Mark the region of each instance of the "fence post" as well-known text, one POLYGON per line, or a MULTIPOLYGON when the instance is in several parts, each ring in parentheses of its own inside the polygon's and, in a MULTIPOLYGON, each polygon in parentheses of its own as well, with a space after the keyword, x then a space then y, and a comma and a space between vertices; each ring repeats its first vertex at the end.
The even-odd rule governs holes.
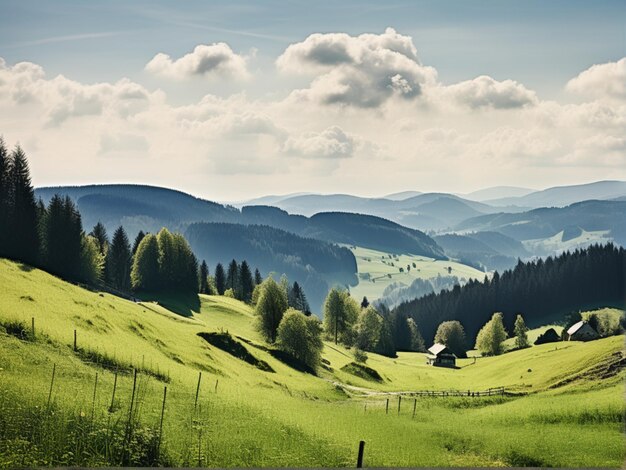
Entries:
POLYGON ((388 414, 389 402, 389 398, 387 398, 386 401, 386 414, 388 414))
POLYGON ((194 414, 195 412, 197 407, 198 399, 200 388, 202 374, 203 373, 199 372, 198 379, 197 388, 195 397, 194 408, 194 414))
POLYGON ((114 402, 116 390, 118 375, 118 374, 119 373, 115 372, 113 388, 112 396, 111 400, 111 404, 109 408, 109 412, 112 413, 114 409, 114 402))
POLYGON ((34 340, 36 339, 35 330, 35 318, 33 317, 31 317, 31 321, 32 339, 34 340))
POLYGON ((365 441, 360 440, 359 445, 358 455, 357 462, 357 468, 362 468, 363 466, 363 460, 365 441))
POLYGON ((402 398, 400 394, 398 397, 398 415, 400 415, 401 405, 401 398, 402 398))
POLYGON ((219 379, 216 379, 215 388, 215 394, 216 394, 218 389, 218 385, 219 379))
POLYGON ((53 365, 53 369, 52 376, 50 386, 48 399, 47 404, 47 408, 49 408, 50 403, 51 399, 54 381, 55 378, 56 364, 53 365))
POLYGON ((95 406, 97 390, 98 380, 98 373, 96 372, 95 376, 95 380, 93 393, 92 404, 91 419, 93 425, 93 421, 95 413, 95 406))
POLYGON ((77 350, 77 331, 78 330, 74 329, 74 341, 73 348, 76 353, 77 350))
POLYGON ((160 457, 160 450, 162 438, 163 426, 164 415, 166 402, 167 386, 164 386, 164 390, 162 408, 160 420, 159 431, 159 438, 157 448, 157 461, 160 457))
POLYGON ((415 416, 416 412, 416 408, 417 398, 414 398, 414 405, 413 407, 412 420, 415 416))

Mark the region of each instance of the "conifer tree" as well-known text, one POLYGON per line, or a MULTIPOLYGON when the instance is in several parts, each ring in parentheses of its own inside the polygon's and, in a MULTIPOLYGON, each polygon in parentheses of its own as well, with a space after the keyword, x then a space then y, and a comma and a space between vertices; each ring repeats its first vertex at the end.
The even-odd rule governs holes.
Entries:
POLYGON ((426 351, 425 343, 420 331, 415 321, 411 318, 407 318, 407 327, 409 331, 409 335, 410 339, 409 342, 409 346, 411 351, 424 352, 426 351))
POLYGON ((263 279, 258 268, 256 270, 255 268, 254 279, 255 285, 260 285, 263 281, 263 279))
POLYGON ((105 226, 99 221, 93 228, 89 235, 95 238, 98 246, 99 251, 102 255, 106 256, 108 250, 109 244, 108 236, 106 230, 105 226))
POLYGON ((80 215, 72 200, 68 197, 62 198, 56 194, 51 200, 48 208, 44 213, 44 217, 40 224, 42 261, 44 266, 49 272, 70 280, 79 280, 85 271, 82 265, 83 239, 82 225, 80 215))
POLYGON ((199 292, 202 294, 210 294, 208 280, 209 273, 208 266, 205 260, 203 260, 200 267, 199 276, 199 292))
POLYGON ((232 289, 234 293, 240 292, 239 281, 239 271, 237 262, 233 259, 229 264, 226 276, 226 289, 232 289))
POLYGON ((515 323, 514 327, 515 341, 516 347, 519 349, 525 348, 529 346, 529 342, 527 333, 528 329, 525 324, 524 320, 521 314, 518 314, 515 323))
POLYGON ((218 295, 223 295, 226 289, 226 277, 222 263, 217 263, 215 270, 215 280, 216 288, 218 295))
POLYGON ((131 247, 126 232, 121 225, 114 233, 107 259, 110 281, 113 287, 120 290, 125 291, 130 288, 131 256, 131 247))
POLYGON ((11 240, 9 244, 10 256, 31 265, 36 265, 39 259, 39 243, 37 213, 37 208, 34 195, 34 190, 31 183, 30 173, 26 156, 20 146, 16 146, 11 155, 9 174, 12 199, 12 208, 9 226, 11 227, 10 234, 11 240))
POLYGON ((10 155, 3 139, 0 136, 0 227, 3 227, 0 231, 0 257, 5 257, 11 255, 10 238, 10 230, 8 229, 11 225, 12 207, 12 184, 10 176, 10 155))
POLYGON ((136 255, 135 254, 137 251, 139 245, 142 240, 146 235, 144 232, 140 230, 135 238, 132 249, 132 255, 136 255))
POLYGON ((241 300, 247 303, 251 301, 254 284, 251 271, 248 263, 244 260, 241 264, 239 270, 239 277, 240 299, 241 300))

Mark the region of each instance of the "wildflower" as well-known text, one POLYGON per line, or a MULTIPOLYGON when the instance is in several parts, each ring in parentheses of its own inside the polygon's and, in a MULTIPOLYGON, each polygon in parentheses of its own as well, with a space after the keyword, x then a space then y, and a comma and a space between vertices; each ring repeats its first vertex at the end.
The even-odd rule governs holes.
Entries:
POLYGON ((83 418, 86 416, 85 412, 83 411, 80 412, 80 417, 83 418))

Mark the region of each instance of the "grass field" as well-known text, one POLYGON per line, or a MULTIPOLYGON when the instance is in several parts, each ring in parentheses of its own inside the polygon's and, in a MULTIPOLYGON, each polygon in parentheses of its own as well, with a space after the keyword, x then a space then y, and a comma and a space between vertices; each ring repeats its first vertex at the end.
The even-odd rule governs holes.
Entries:
POLYGON ((326 342, 323 356, 330 364, 316 376, 295 370, 274 357, 257 335, 251 308, 235 300, 201 295, 200 312, 187 318, 172 313, 155 303, 135 303, 71 285, 40 271, 0 259, 0 394, 0 466, 159 464, 181 466, 354 466, 359 439, 366 441, 364 466, 588 466, 619 467, 623 461, 623 371, 612 368, 623 347, 623 336, 586 343, 562 343, 542 345, 498 357, 461 360, 457 370, 428 367, 423 354, 402 352, 395 360, 370 353, 367 365, 384 377, 382 382, 369 381, 339 369, 353 361, 349 350, 326 342), (415 390, 480 390, 505 385, 512 395, 486 398, 403 398, 399 414, 397 393, 415 390), (263 371, 204 341, 197 332, 228 332, 257 359, 266 362, 274 372, 263 371), (161 443, 158 439, 164 387, 168 386, 161 443), (140 369, 135 396, 130 366, 140 369), (110 413, 116 367, 119 371, 113 409, 110 413), (74 329, 77 333, 78 352, 73 351, 74 329), (35 318, 35 338, 31 331, 31 318, 35 318), (384 413, 388 397, 391 401, 389 414, 384 413), (202 373, 197 402, 198 373, 202 373), (129 413, 133 395, 133 415, 129 413))
POLYGON ((436 260, 428 257, 403 254, 393 254, 360 247, 350 247, 356 259, 359 283, 350 289, 352 295, 360 300, 365 295, 370 301, 380 298, 385 288, 393 282, 401 282, 408 285, 417 278, 426 279, 440 276, 454 276, 468 280, 472 277, 483 281, 485 273, 469 266, 452 261, 436 260), (401 267, 405 272, 399 272, 401 267), (411 269, 407 270, 408 265, 411 269))

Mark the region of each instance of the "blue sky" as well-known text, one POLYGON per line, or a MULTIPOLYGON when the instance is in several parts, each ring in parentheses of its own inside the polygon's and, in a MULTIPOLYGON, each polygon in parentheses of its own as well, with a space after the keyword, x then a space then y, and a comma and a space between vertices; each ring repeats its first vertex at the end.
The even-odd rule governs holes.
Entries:
MULTIPOLYGON (((532 107, 553 101, 562 105, 598 101, 566 90, 567 83, 594 64, 616 63, 626 55, 626 1, 497 1, 285 2, 194 1, 178 2, 146 2, 26 1, 0 1, 0 54, 9 68, 21 62, 30 62, 44 69, 47 82, 59 75, 87 87, 95 83, 115 83, 125 78, 151 92, 165 94, 153 100, 173 108, 196 105, 207 95, 226 100, 245 93, 245 112, 268 115, 282 134, 283 144, 290 138, 319 135, 336 126, 356 141, 369 131, 365 121, 374 117, 372 109, 362 117, 356 112, 364 106, 320 107, 308 126, 288 122, 284 102, 296 90, 308 88, 321 73, 279 73, 276 62, 291 44, 302 44, 313 33, 343 33, 355 38, 364 33, 381 34, 390 26, 402 37, 410 37, 417 52, 417 62, 435 70, 439 89, 487 75, 497 83, 512 80, 536 94, 532 107), (245 64, 247 79, 238 81, 226 76, 170 80, 145 66, 158 53, 168 54, 174 62, 199 46, 224 42, 245 64), (346 130, 355 119, 364 123, 346 130)), ((470 178, 444 189, 469 190, 506 179, 506 183, 538 186, 574 182, 584 179, 584 172, 571 170, 578 150, 569 148, 550 162, 526 162, 523 181, 498 173, 485 182, 470 178), (546 177, 546 167, 558 168, 564 170, 546 177), (542 175, 529 169, 544 168, 542 175)), ((279 164, 284 153, 258 142, 224 146, 212 139, 213 151, 201 146, 208 162, 198 161, 199 171, 223 171, 213 160, 220 154, 236 160, 238 151, 260 155, 263 165, 279 164)), ((385 149, 385 137, 375 141, 362 143, 353 156, 382 164, 395 156, 397 149, 385 149)), ((440 121, 436 128, 454 130, 459 135, 497 132, 490 116, 485 116, 479 129, 469 122, 472 118, 468 112, 465 122, 456 114, 449 128, 440 121)), ((342 189, 341 178, 333 183, 321 176, 338 169, 332 168, 310 170, 320 176, 311 178, 305 189, 337 192, 342 189)), ((436 171, 429 162, 426 169, 415 169, 416 179, 398 180, 407 189, 436 189, 423 187, 436 171)), ((399 121, 412 117, 403 104, 397 107, 385 97, 384 107, 376 110, 399 121)), ((192 179, 167 184, 166 173, 146 177, 146 181, 197 191, 200 185, 192 179)), ((265 185, 257 171, 258 193, 276 187, 277 175, 268 169, 265 185)), ((26 126, 20 124, 14 132, 3 131, 6 141, 25 143, 26 126)), ((42 162, 41 145, 31 136, 34 167, 50 168, 42 162)), ((158 144, 138 127, 130 138, 145 141, 151 154, 158 144)), ((523 117, 510 115, 506 129, 526 130, 523 117)), ((50 124, 42 126, 51 138, 61 139, 71 130, 57 126, 52 133, 50 124)), ((224 178, 251 179, 234 166, 224 171, 224 178)), ((624 103, 613 98, 602 101, 621 117, 624 103)), ((84 178, 121 179, 113 172, 94 175, 87 172, 84 178)), ((615 166, 607 165, 606 171, 592 174, 599 178, 615 174, 615 166)), ((423 108, 419 108, 416 119, 428 120, 423 108)), ((415 162, 415 156, 407 155, 401 163, 415 162)), ((345 190, 367 192, 355 184, 345 190)), ((106 135, 93 135, 96 140, 109 142, 106 135)), ((217 189, 221 198, 236 195, 217 189)), ((42 180, 47 184, 58 182, 51 176, 42 180)), ((602 137, 619 138, 619 131, 602 137)), ((610 157, 609 162, 622 162, 617 156, 610 157)), ((422 123, 415 125, 423 132, 428 131, 422 123)), ((383 186, 396 188, 396 180, 383 186)), ((233 114, 232 109, 223 106, 223 112, 233 114)))

